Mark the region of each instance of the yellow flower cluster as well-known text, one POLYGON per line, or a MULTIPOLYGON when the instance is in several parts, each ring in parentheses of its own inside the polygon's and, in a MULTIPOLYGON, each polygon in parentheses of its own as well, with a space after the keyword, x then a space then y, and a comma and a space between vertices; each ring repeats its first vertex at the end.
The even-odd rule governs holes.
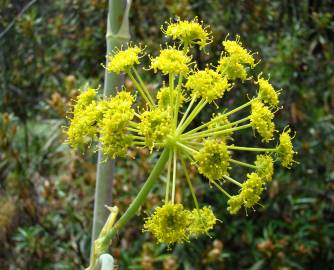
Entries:
POLYGON ((269 155, 257 155, 255 163, 256 168, 256 172, 261 178, 267 182, 269 182, 272 180, 273 172, 274 174, 273 158, 269 155))
POLYGON ((164 74, 169 74, 182 75, 184 76, 188 74, 189 70, 189 66, 191 62, 191 57, 190 57, 182 51, 176 49, 172 47, 165 49, 160 50, 160 55, 156 57, 151 59, 151 69, 153 69, 156 73, 158 69, 159 70, 164 74))
POLYGON ((214 225, 216 224, 217 220, 215 216, 210 207, 209 207, 204 206, 206 207, 204 207, 200 209, 193 209, 191 215, 191 223, 189 227, 190 234, 195 237, 199 236, 203 234, 207 234, 209 230, 213 229, 214 225))
POLYGON ((167 203, 161 207, 157 207, 154 213, 151 217, 147 218, 144 226, 144 230, 149 231, 153 234, 159 243, 164 243, 168 245, 175 243, 181 243, 189 240, 189 235, 187 230, 191 222, 189 210, 185 210, 182 204, 175 204, 167 203))
POLYGON ((254 173, 247 174, 247 179, 242 185, 241 192, 237 195, 231 197, 228 202, 229 206, 227 209, 231 214, 236 214, 240 209, 243 205, 247 208, 253 207, 260 200, 260 196, 263 190, 263 184, 264 184, 263 180, 258 174, 253 172, 254 173))
POLYGON ((140 118, 140 122, 138 126, 141 134, 144 136, 146 145, 151 149, 158 143, 163 143, 167 136, 170 132, 171 128, 171 119, 169 111, 158 108, 148 111, 143 112, 140 118))
POLYGON ((243 80, 247 80, 247 73, 245 65, 249 66, 254 69, 255 65, 255 61, 253 56, 250 52, 243 48, 238 35, 235 41, 224 40, 223 45, 226 52, 222 54, 218 64, 217 71, 223 75, 228 77, 228 79, 233 80, 239 79, 243 80))
POLYGON ((259 90, 259 91, 258 95, 261 100, 269 105, 274 106, 272 107, 277 107, 279 103, 279 98, 278 100, 279 94, 273 87, 269 82, 269 81, 262 78, 258 78, 259 90))
POLYGON ((73 147, 81 147, 92 141, 94 139, 98 138, 102 145, 103 152, 107 156, 114 158, 117 156, 124 156, 127 150, 132 144, 132 140, 126 129, 129 122, 134 118, 134 111, 131 107, 134 101, 134 97, 130 93, 123 91, 119 92, 116 96, 111 98, 108 100, 97 101, 97 91, 91 88, 79 95, 76 104, 74 105, 73 118, 70 119, 70 125, 66 132, 68 137, 69 144, 73 147))
POLYGON ((204 207, 201 209, 195 209, 191 211, 184 209, 183 204, 176 204, 166 203, 161 207, 157 207, 153 215, 146 219, 144 226, 144 231, 150 231, 156 239, 158 243, 163 243, 169 245, 176 243, 188 242, 190 237, 196 237, 203 234, 206 234, 212 229, 216 222, 216 219, 210 207, 204 207))
POLYGON ((262 137, 262 141, 267 142, 268 142, 273 139, 273 135, 275 130, 275 125, 273 122, 274 115, 267 106, 265 106, 262 102, 258 100, 254 100, 252 103, 251 108, 252 106, 252 111, 250 117, 251 124, 253 129, 257 131, 262 137))
POLYGON ((220 142, 216 140, 209 139, 204 142, 204 145, 197 154, 194 155, 195 160, 198 168, 198 171, 209 179, 210 181, 222 179, 224 175, 228 174, 229 167, 229 163, 230 155, 225 142, 221 141, 220 142))
POLYGON ((263 181, 259 175, 253 172, 254 173, 247 174, 247 179, 242 185, 242 189, 240 195, 243 199, 243 202, 246 208, 249 208, 253 206, 260 200, 260 196, 263 190, 263 181))
POLYGON ((189 76, 187 81, 185 85, 186 88, 191 90, 194 97, 200 97, 206 99, 210 103, 215 100, 222 97, 226 91, 230 90, 231 86, 228 82, 227 77, 222 77, 219 73, 212 70, 208 68, 204 69, 206 70, 201 70, 194 73, 189 76))
POLYGON ((225 50, 229 55, 231 57, 235 58, 238 63, 250 65, 252 67, 256 66, 255 65, 255 61, 251 53, 246 49, 242 47, 242 43, 240 42, 240 38, 241 37, 237 36, 235 41, 225 40, 223 44, 225 50))
POLYGON ((70 120, 71 124, 66 131, 68 142, 73 148, 79 148, 87 144, 92 141, 96 137, 97 133, 97 121, 101 118, 101 113, 98 109, 96 103, 96 96, 97 94, 95 89, 90 88, 83 92, 79 95, 76 103, 73 109, 73 116, 70 120))
POLYGON ((277 153, 278 157, 280 160, 283 167, 290 168, 293 163, 296 162, 293 160, 293 156, 297 153, 293 150, 293 145, 292 145, 290 133, 291 131, 292 130, 288 129, 284 131, 283 131, 279 138, 280 142, 280 143, 277 149, 277 153))
POLYGON ((157 95, 158 105, 159 108, 166 110, 170 107, 171 103, 171 98, 173 97, 175 101, 176 99, 175 106, 181 107, 183 104, 185 98, 181 91, 174 89, 173 88, 172 95, 169 87, 163 87, 158 91, 157 95))
POLYGON ((106 68, 109 72, 113 72, 117 74, 121 73, 122 72, 128 72, 132 66, 133 67, 136 64, 140 64, 140 55, 143 51, 142 50, 139 46, 134 46, 128 48, 124 50, 119 51, 113 55, 109 55, 107 56, 107 60, 108 60, 106 68))
POLYGON ((189 46, 190 48, 194 44, 198 44, 201 50, 208 44, 211 43, 212 40, 209 35, 211 34, 203 27, 201 23, 199 23, 197 18, 193 19, 195 20, 189 21, 179 21, 175 23, 169 23, 166 29, 162 29, 163 33, 167 36, 171 37, 174 40, 179 40, 183 43, 185 47, 189 46))
POLYGON ((134 116, 134 110, 131 108, 134 101, 134 97, 127 92, 121 90, 116 96, 111 98, 106 102, 102 105, 105 109, 103 117, 99 124, 100 130, 100 141, 102 145, 103 153, 107 156, 114 158, 117 156, 125 156, 129 147, 131 146, 133 140, 131 136, 127 131, 127 127, 134 116))
POLYGON ((74 107, 74 112, 77 112, 78 110, 85 109, 83 108, 90 104, 95 100, 96 100, 97 94, 96 89, 90 88, 86 89, 88 90, 82 92, 77 98, 77 101, 74 107))

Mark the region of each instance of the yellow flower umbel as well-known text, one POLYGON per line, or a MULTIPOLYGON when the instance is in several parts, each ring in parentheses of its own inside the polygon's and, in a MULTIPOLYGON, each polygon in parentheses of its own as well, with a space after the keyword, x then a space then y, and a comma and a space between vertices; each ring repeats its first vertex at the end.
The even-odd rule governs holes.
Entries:
POLYGON ((276 107, 278 106, 279 102, 279 92, 277 92, 269 82, 269 81, 259 77, 258 80, 259 87, 259 91, 258 95, 261 100, 271 106, 276 107))
POLYGON ((68 142, 73 148, 82 147, 84 146, 96 138, 97 132, 97 127, 96 125, 101 116, 101 113, 98 109, 96 101, 96 96, 97 94, 95 89, 90 88, 78 95, 77 101, 73 108, 73 116, 70 120, 70 126, 66 131, 68 139, 68 142))
POLYGON ((273 162, 273 158, 269 155, 257 155, 255 163, 256 168, 256 172, 264 181, 269 182, 272 180, 273 172, 274 174, 273 162))
MULTIPOLYGON (((100 145, 103 153, 108 159, 127 155, 129 149, 137 147, 145 148, 152 152, 161 152, 160 157, 142 188, 129 208, 100 241, 101 245, 114 237, 118 232, 135 214, 146 199, 156 181, 163 178, 164 201, 163 206, 157 208, 152 216, 146 219, 144 230, 152 233, 159 243, 170 245, 187 241, 193 237, 209 233, 217 220, 210 207, 201 207, 196 196, 196 189, 188 172, 188 165, 194 165, 199 173, 209 179, 209 183, 228 198, 228 211, 234 215, 242 208, 257 208, 267 183, 271 181, 274 171, 274 162, 279 161, 283 167, 291 168, 295 154, 290 137, 290 129, 284 130, 279 137, 279 144, 273 142, 275 130, 274 118, 278 105, 279 94, 268 81, 261 77, 262 71, 257 72, 257 80, 250 79, 245 87, 241 86, 248 77, 247 72, 256 66, 254 54, 244 47, 237 36, 236 40, 223 40, 224 49, 216 69, 212 69, 215 63, 208 63, 203 70, 198 70, 189 47, 198 45, 201 49, 212 41, 207 31, 198 20, 172 22, 163 31, 168 37, 181 41, 183 47, 168 46, 156 57, 149 57, 151 76, 161 73, 154 82, 155 89, 149 89, 142 78, 138 67, 142 51, 137 45, 108 56, 107 71, 118 74, 123 71, 133 83, 134 89, 132 93, 123 90, 116 95, 100 101, 94 89, 89 89, 78 97, 67 132, 69 144, 74 147, 86 145, 95 141, 100 145), (176 189, 179 184, 181 190, 187 183, 195 208, 191 211, 186 209, 180 202, 176 203, 176 189), (238 89, 249 89, 243 94, 250 100, 233 108, 225 99, 236 84, 238 89), (243 182, 233 178, 233 172, 238 170, 242 166, 246 170, 243 182), (254 140, 257 147, 238 145, 238 136, 249 136, 246 144, 251 145, 254 140), (216 111, 207 115, 197 116, 211 103, 215 104, 210 109, 216 111), (258 133, 262 138, 254 138, 253 133, 258 133), (247 159, 240 152, 248 153, 247 159), (229 191, 225 191, 225 185, 229 185, 229 191), (167 177, 161 177, 165 172, 167 177), (179 175, 182 168, 182 177, 179 175), (237 83, 232 81, 240 79, 237 83)), ((143 68, 142 72, 148 72, 148 68, 143 68)))
POLYGON ((255 65, 255 61, 252 55, 248 50, 243 47, 239 37, 238 35, 236 41, 225 40, 223 43, 225 50, 229 55, 229 56, 235 58, 238 63, 250 65, 252 67, 256 66, 255 65))
POLYGON ((160 55, 156 57, 151 59, 151 67, 156 73, 159 69, 163 74, 172 74, 181 75, 185 76, 189 71, 189 67, 191 60, 191 58, 182 51, 176 49, 172 47, 165 49, 160 50, 160 55))
POLYGON ((164 243, 170 245, 176 243, 181 243, 189 240, 189 235, 188 228, 191 223, 191 212, 184 209, 182 204, 175 204, 167 203, 161 207, 157 207, 154 213, 151 217, 147 218, 144 225, 144 230, 149 231, 153 234, 159 243, 164 243))
POLYGON ((207 140, 204 144, 203 148, 201 148, 199 152, 194 156, 199 172, 205 176, 210 180, 217 180, 221 179, 228 174, 229 164, 230 155, 226 145, 223 141, 219 142, 214 140, 207 140))
POLYGON ((156 239, 158 243, 163 243, 169 246, 175 243, 181 243, 187 241, 193 237, 197 237, 204 234, 208 234, 209 230, 212 230, 217 220, 210 207, 196 208, 191 211, 184 209, 183 204, 176 204, 166 203, 161 207, 157 207, 153 215, 147 218, 144 225, 144 231, 150 231, 156 239))
POLYGON ((166 137, 169 133, 171 128, 171 120, 170 115, 168 111, 158 108, 151 111, 144 112, 141 116, 141 121, 138 126, 140 134, 144 136, 146 145, 151 149, 156 145, 163 144, 166 137))
POLYGON ((262 137, 264 142, 268 142, 273 139, 273 134, 275 130, 275 126, 273 122, 272 121, 274 117, 274 115, 270 110, 269 108, 264 105, 261 101, 257 100, 256 100, 252 103, 251 108, 252 106, 252 112, 250 116, 251 126, 252 124, 253 129, 257 131, 262 137))
POLYGON ((117 156, 125 156, 129 147, 132 145, 133 138, 128 130, 130 122, 134 116, 134 111, 131 107, 134 101, 134 97, 127 92, 121 90, 117 95, 101 105, 104 107, 104 114, 103 119, 99 122, 100 134, 101 135, 99 139, 102 145, 102 149, 105 155, 114 158, 117 156))
POLYGON ((247 50, 243 46, 238 35, 235 41, 226 40, 222 43, 226 51, 222 53, 217 70, 217 71, 231 80, 241 79, 242 80, 247 80, 247 72, 246 67, 255 68, 255 61, 253 55, 247 50))
POLYGON ((234 214, 238 213, 238 212, 241 208, 243 205, 243 199, 240 195, 235 195, 230 197, 228 201, 228 205, 227 209, 229 212, 229 213, 233 215, 234 214))
POLYGON ((290 133, 291 131, 292 130, 288 129, 284 131, 283 131, 279 138, 280 142, 280 143, 277 150, 277 155, 280 160, 283 167, 290 168, 293 163, 295 162, 293 159, 294 154, 296 154, 296 153, 293 149, 293 145, 292 145, 290 133))
POLYGON ((107 58, 108 62, 107 63, 106 69, 110 72, 114 72, 114 73, 118 74, 122 72, 127 72, 135 65, 140 63, 140 54, 144 53, 143 52, 142 50, 139 46, 135 46, 131 47, 131 46, 125 50, 121 50, 117 52, 112 55, 108 55, 107 58))
POLYGON ((263 184, 264 184, 262 179, 258 174, 254 173, 249 173, 251 174, 247 174, 247 179, 241 186, 241 190, 240 194, 237 195, 230 198, 228 202, 229 205, 228 210, 231 214, 236 214, 243 205, 247 208, 252 208, 255 204, 259 202, 261 193, 262 193, 263 189, 263 184))
POLYGON ((209 230, 213 229, 214 225, 216 224, 217 220, 215 216, 210 207, 204 207, 201 209, 193 209, 191 213, 191 223, 188 229, 191 236, 193 237, 197 237, 203 234, 208 234, 209 230))
POLYGON ((227 77, 222 77, 219 73, 207 68, 205 70, 201 70, 196 72, 189 76, 185 85, 186 88, 191 90, 193 96, 197 98, 201 97, 209 103, 219 98, 222 98, 225 92, 226 91, 230 90, 231 86, 228 82, 227 77))
POLYGON ((203 27, 202 23, 199 23, 197 18, 193 19, 195 20, 189 21, 183 21, 179 20, 178 22, 174 23, 169 23, 166 29, 162 29, 163 33, 167 36, 171 37, 174 40, 179 40, 183 43, 185 47, 191 47, 195 44, 199 45, 200 49, 202 49, 212 41, 210 34, 207 29, 207 27, 203 27))

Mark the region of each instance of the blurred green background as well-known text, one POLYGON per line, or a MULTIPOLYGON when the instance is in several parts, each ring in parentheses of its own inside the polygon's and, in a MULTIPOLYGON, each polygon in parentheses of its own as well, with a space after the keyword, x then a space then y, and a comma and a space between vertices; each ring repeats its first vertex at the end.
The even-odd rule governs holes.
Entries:
MULTIPOLYGON (((281 101, 285 108, 279 111, 277 125, 281 130, 288 122, 297 135, 294 141, 300 164, 289 170, 278 170, 262 201, 263 207, 246 215, 242 210, 236 217, 226 213, 226 199, 193 172, 200 201, 213 205, 213 210, 223 223, 219 223, 210 237, 204 237, 183 245, 178 245, 170 252, 162 245, 156 245, 149 234, 141 233, 144 213, 161 201, 159 187, 151 194, 140 215, 120 233, 110 251, 116 259, 119 269, 251 269, 333 269, 334 261, 334 20, 334 5, 332 0, 211 0, 205 1, 177 0, 133 0, 130 17, 132 40, 147 44, 149 52, 156 52, 164 39, 160 30, 161 23, 177 15, 186 20, 197 16, 211 27, 215 40, 208 50, 208 55, 195 52, 200 68, 208 61, 215 61, 219 56, 225 36, 239 34, 245 46, 254 51, 258 51, 262 59, 258 67, 270 74, 272 82, 277 89, 282 88, 281 101)), ((95 180, 96 156, 93 152, 76 153, 63 143, 65 139, 61 129, 66 123, 66 111, 80 88, 88 84, 98 87, 103 81, 104 70, 101 66, 105 59, 106 0, 46 0, 40 1, 0 0, 0 33, 16 18, 11 28, 0 39, 0 265, 2 269, 81 269, 88 264, 95 180), (29 8, 21 14, 22 9, 30 3, 29 8)), ((114 202, 123 212, 149 173, 156 157, 141 148, 130 152, 134 159, 118 160, 113 192, 114 202)), ((226 102, 247 98, 235 91, 226 102)), ((179 191, 177 196, 187 203, 190 196, 179 191)), ((241 135, 237 143, 241 145, 247 140, 241 135)), ((146 81, 153 83, 158 79, 146 76, 146 81)), ((132 84, 126 80, 126 87, 133 88, 132 84)), ((200 117, 207 117, 209 110, 200 117)))

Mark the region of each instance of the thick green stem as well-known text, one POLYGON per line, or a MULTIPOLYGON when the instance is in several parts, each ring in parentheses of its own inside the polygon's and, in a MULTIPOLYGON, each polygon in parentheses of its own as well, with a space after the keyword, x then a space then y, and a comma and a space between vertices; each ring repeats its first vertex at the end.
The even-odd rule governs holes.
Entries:
POLYGON ((107 250, 113 238, 119 230, 121 230, 127 223, 136 213, 140 207, 146 199, 149 193, 158 179, 167 162, 169 158, 169 149, 164 149, 159 159, 150 174, 147 180, 139 192, 136 197, 126 211, 120 218, 116 223, 112 229, 101 239, 102 252, 107 250))
MULTIPOLYGON (((110 160, 106 162, 102 162, 106 159, 101 151, 99 151, 98 156, 97 168, 96 185, 94 203, 94 214, 92 236, 92 247, 94 241, 98 236, 102 228, 108 217, 108 211, 103 205, 111 205, 111 194, 114 166, 114 161, 110 160)), ((124 44, 129 40, 129 34, 127 16, 128 9, 125 9, 128 1, 118 0, 109 0, 107 26, 106 40, 107 50, 107 55, 110 54, 115 47, 119 47, 124 44)), ((122 85, 123 78, 114 74, 108 73, 106 69, 105 73, 104 88, 104 97, 107 97, 115 93, 116 87, 122 85)))

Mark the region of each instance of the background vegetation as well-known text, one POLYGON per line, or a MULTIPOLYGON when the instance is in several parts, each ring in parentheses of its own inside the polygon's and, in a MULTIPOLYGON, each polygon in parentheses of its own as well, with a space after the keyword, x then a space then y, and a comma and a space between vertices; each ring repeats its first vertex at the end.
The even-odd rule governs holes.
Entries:
MULTIPOLYGON (((120 269, 252 269, 332 269, 334 258, 334 77, 334 7, 331 0, 223 0, 178 0, 134 0, 131 13, 132 40, 148 44, 149 51, 156 52, 162 37, 159 27, 164 21, 176 15, 190 19, 196 16, 211 25, 215 40, 209 50, 209 55, 196 54, 200 65, 219 56, 222 41, 228 32, 233 36, 238 33, 247 47, 260 53, 262 60, 260 66, 270 72, 273 85, 284 90, 280 99, 285 108, 279 112, 281 121, 277 125, 282 129, 287 122, 297 133, 295 144, 300 164, 291 170, 278 170, 262 201, 264 206, 251 213, 231 216, 226 213, 226 199, 208 186, 205 180, 194 174, 198 187, 197 191, 202 201, 213 205, 215 212, 222 221, 212 233, 212 238, 201 238, 191 243, 176 247, 171 253, 164 246, 153 243, 149 235, 141 232, 143 220, 139 216, 119 235, 111 250, 120 269)), ((81 87, 88 83, 93 86, 101 85, 104 72, 100 64, 105 60, 105 44, 106 0, 72 0, 46 1, 0 0, 0 33, 16 18, 13 25, 4 35, 0 34, 0 240, 0 264, 2 269, 80 269, 88 263, 93 206, 96 158, 95 153, 76 154, 65 145, 62 127, 66 123, 65 112, 81 87), (19 14, 27 3, 32 4, 24 13, 19 14)), ((135 159, 118 160, 114 191, 114 203, 124 210, 147 175, 155 159, 141 148, 128 153, 135 159)), ((142 210, 143 215, 161 200, 158 185, 142 210)), ((225 102, 232 105, 245 98, 243 92, 236 92, 225 102)), ((151 87, 155 88, 157 78, 147 78, 151 87)), ((188 197, 179 190, 177 196, 185 202, 188 197)), ((209 117, 209 108, 201 117, 209 117)), ((126 80, 126 87, 133 88, 132 84, 126 80)))

